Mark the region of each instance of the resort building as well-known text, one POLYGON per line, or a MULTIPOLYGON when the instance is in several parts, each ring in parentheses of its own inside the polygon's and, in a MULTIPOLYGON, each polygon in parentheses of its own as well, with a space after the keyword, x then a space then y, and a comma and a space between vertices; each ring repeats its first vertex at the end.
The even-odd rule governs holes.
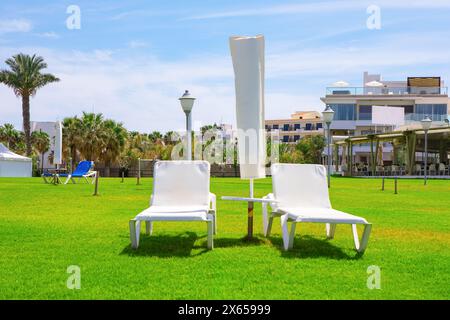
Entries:
POLYGON ((277 131, 281 142, 286 143, 294 143, 306 136, 317 135, 323 135, 324 133, 321 113, 316 111, 299 111, 294 113, 293 113, 289 119, 271 120, 265 120, 265 128, 268 135, 270 135, 272 131, 277 131))
MULTIPOLYGON (((322 102, 334 110, 334 119, 331 125, 332 135, 346 137, 389 132, 405 126, 417 124, 427 116, 431 117, 434 127, 448 123, 449 105, 448 91, 440 77, 411 77, 398 81, 383 81, 380 74, 371 74, 364 72, 362 86, 352 87, 343 81, 336 82, 334 87, 327 87, 325 96, 321 98, 322 102), (383 124, 373 119, 375 107, 379 110, 386 110, 382 117, 387 120, 383 124), (402 119, 394 125, 389 120, 400 113, 392 111, 400 111, 402 119), (392 107, 383 109, 379 107, 392 107), (400 108, 398 110, 392 108, 400 108)), ((370 146, 363 144, 353 147, 353 154, 355 163, 369 163, 370 146)), ((392 163, 394 155, 392 144, 382 143, 382 160, 386 163, 392 163)))

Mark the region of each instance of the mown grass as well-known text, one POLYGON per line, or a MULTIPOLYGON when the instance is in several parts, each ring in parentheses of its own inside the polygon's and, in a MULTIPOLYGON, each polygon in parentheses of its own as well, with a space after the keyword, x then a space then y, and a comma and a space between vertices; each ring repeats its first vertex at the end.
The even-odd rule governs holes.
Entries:
MULTIPOLYGON (((421 180, 399 180, 399 194, 393 195, 393 180, 386 180, 386 191, 380 191, 381 180, 363 179, 333 178, 331 192, 332 203, 335 208, 362 216, 374 224, 368 249, 362 258, 354 252, 350 227, 338 225, 335 240, 326 241, 323 225, 303 224, 298 225, 294 249, 288 252, 282 251, 279 222, 275 222, 272 236, 266 240, 261 234, 261 207, 256 205, 255 223, 256 241, 248 242, 241 240, 246 232, 246 204, 219 200, 222 195, 247 195, 249 182, 234 178, 212 178, 211 190, 218 195, 218 233, 213 251, 206 251, 206 223, 155 223, 153 237, 142 236, 140 248, 136 251, 130 249, 128 220, 148 205, 151 188, 151 179, 142 179, 142 185, 137 186, 135 179, 100 179, 100 196, 92 197, 93 186, 84 184, 62 186, 46 185, 39 178, 21 179, 1 178, 0 183, 0 299, 448 299, 450 295, 450 181, 431 180, 425 188, 421 180), (78 265, 81 270, 81 290, 69 290, 66 286, 68 265, 78 265), (369 290, 366 285, 368 275, 367 268, 372 265, 381 267, 381 290, 369 290)), ((262 196, 271 191, 271 179, 256 180, 256 196, 262 196)))

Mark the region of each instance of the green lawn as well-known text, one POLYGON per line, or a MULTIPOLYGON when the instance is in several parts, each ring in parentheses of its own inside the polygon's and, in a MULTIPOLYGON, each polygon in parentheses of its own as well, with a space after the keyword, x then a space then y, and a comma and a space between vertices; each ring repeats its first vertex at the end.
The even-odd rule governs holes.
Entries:
MULTIPOLYGON (((151 179, 142 179, 142 185, 137 186, 135 179, 100 179, 99 197, 92 197, 93 186, 84 184, 57 186, 44 184, 39 178, 21 179, 1 178, 0 183, 0 299, 446 299, 450 298, 450 181, 433 180, 424 188, 422 180, 399 180, 399 195, 393 195, 393 180, 386 180, 386 191, 380 191, 381 180, 338 178, 332 180, 331 198, 334 208, 364 217, 374 225, 367 252, 359 258, 353 248, 350 226, 337 226, 335 240, 326 241, 324 225, 298 224, 294 249, 286 253, 282 251, 279 220, 275 220, 273 233, 270 239, 263 238, 261 232, 261 207, 256 207, 255 222, 256 242, 241 241, 246 232, 246 204, 219 200, 222 195, 247 195, 249 182, 234 178, 213 178, 211 189, 218 197, 218 233, 213 251, 206 251, 206 223, 154 223, 154 236, 148 237, 142 234, 140 247, 136 252, 130 249, 128 220, 148 205, 151 188, 151 179), (70 264, 81 267, 81 290, 70 290, 66 288, 67 268, 70 264), (381 267, 381 290, 369 290, 366 285, 367 268, 372 265, 381 267)), ((255 181, 256 196, 262 196, 271 191, 271 179, 255 181)))

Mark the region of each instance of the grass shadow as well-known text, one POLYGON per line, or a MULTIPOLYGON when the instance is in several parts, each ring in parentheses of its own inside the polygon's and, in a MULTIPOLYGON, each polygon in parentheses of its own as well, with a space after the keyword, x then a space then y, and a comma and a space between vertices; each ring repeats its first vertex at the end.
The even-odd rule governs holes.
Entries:
POLYGON ((287 258, 324 258, 324 257, 337 260, 354 260, 358 259, 363 255, 357 254, 354 256, 349 255, 340 248, 335 246, 330 242, 333 240, 321 239, 315 238, 309 235, 305 235, 300 237, 297 236, 294 241, 294 245, 293 248, 287 251, 284 250, 283 243, 281 237, 270 237, 270 239, 275 246, 278 247, 281 252, 281 256, 287 258))
POLYGON ((158 257, 162 258, 179 257, 184 257, 186 258, 200 255, 209 251, 206 246, 206 243, 202 242, 201 244, 195 245, 195 242, 200 239, 206 237, 198 237, 196 233, 192 232, 188 232, 178 235, 156 235, 148 236, 141 233, 140 241, 138 249, 132 249, 130 244, 122 250, 121 254, 133 257, 158 257), (193 253, 193 249, 200 249, 200 251, 193 253))
POLYGON ((214 247, 217 248, 241 247, 245 247, 258 246, 266 244, 270 244, 270 241, 268 239, 262 238, 255 236, 253 238, 249 239, 245 236, 246 237, 238 238, 215 238, 214 241, 214 247))

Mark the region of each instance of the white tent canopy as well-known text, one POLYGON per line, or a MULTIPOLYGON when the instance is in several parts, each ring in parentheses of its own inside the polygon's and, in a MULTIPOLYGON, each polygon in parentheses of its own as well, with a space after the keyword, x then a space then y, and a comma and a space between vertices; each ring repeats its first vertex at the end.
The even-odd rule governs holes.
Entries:
POLYGON ((0 143, 0 177, 32 177, 32 162, 31 158, 29 158, 16 154, 8 149, 7 147, 0 143))
POLYGON ((348 87, 349 85, 349 83, 345 81, 341 80, 339 81, 337 81, 332 84, 333 87, 348 87))
POLYGON ((365 86, 372 87, 380 87, 384 85, 384 84, 378 81, 372 81, 365 83, 365 86))

